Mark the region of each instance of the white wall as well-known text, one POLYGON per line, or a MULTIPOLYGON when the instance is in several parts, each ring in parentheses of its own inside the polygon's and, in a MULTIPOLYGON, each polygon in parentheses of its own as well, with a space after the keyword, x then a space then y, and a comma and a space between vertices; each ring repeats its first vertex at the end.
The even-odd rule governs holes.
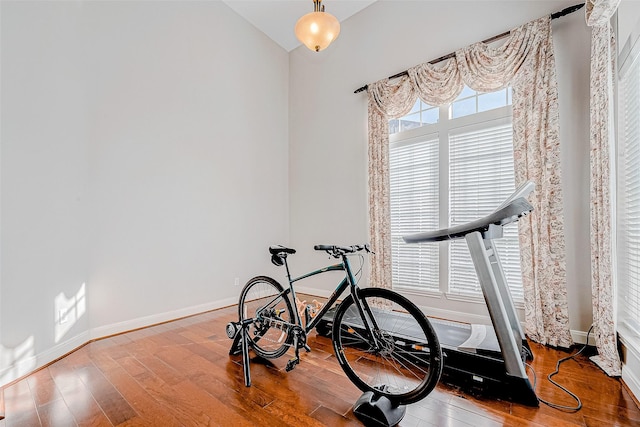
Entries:
MULTIPOLYGON (((221 2, 151 2, 124 3, 93 2, 87 13, 88 52, 97 51, 86 67, 91 77, 91 184, 95 194, 94 215, 96 224, 90 283, 90 305, 92 325, 100 336, 111 330, 102 327, 211 302, 236 303, 240 288, 233 287, 236 276, 242 283, 270 265, 266 246, 288 240, 288 54, 221 2)), ((148 317, 139 321, 147 325, 148 317)))
MULTIPOLYGON (((291 266, 294 274, 327 263, 327 258, 311 250, 314 243, 355 243, 367 240, 366 151, 366 94, 353 95, 355 88, 570 5, 576 1, 479 2, 467 1, 379 1, 344 23, 339 40, 320 55, 299 47, 289 55, 220 2, 0 2, 1 53, 0 264, 0 385, 90 338, 236 301, 240 289, 232 286, 236 276, 241 283, 259 272, 281 278, 283 272, 269 264, 265 246, 272 243, 289 243, 300 251, 291 266), (70 320, 60 326, 58 307, 70 308, 70 320)), ((581 11, 553 22, 558 69, 567 226, 569 300, 572 329, 585 331, 590 320, 588 257, 588 34, 581 11)), ((484 315, 483 306, 452 305, 453 311, 484 315)), ((311 280, 310 288, 327 293, 331 284, 311 280)), ((441 301, 419 300, 431 310, 442 309, 441 301)))
MULTIPOLYGON (((293 267, 302 270, 322 265, 327 259, 313 252, 312 245, 319 243, 352 244, 367 241, 367 106, 365 93, 353 94, 355 88, 396 73, 416 64, 434 59, 477 41, 485 39, 536 18, 574 4, 575 1, 379 1, 343 23, 339 39, 325 51, 317 54, 302 47, 290 52, 290 194, 291 242, 301 252, 293 267)), ((570 328, 586 332, 591 320, 590 288, 589 257, 589 175, 588 119, 589 61, 589 33, 584 23, 584 11, 553 21, 554 40, 558 72, 566 223, 570 328)), ((487 314, 484 305, 411 296, 430 313, 446 314, 453 318, 479 320, 487 314)), ((318 292, 327 293, 333 284, 317 279, 308 285, 318 292)))
POLYGON ((271 271, 266 246, 288 240, 288 53, 220 2, 1 2, 2 116, 1 151, 1 230, 0 335, 2 347, 0 385, 93 338, 235 302, 241 288, 233 286, 236 276, 241 284, 254 274, 271 271), (63 307, 79 301, 71 319, 60 326, 56 302, 63 307))
MULTIPOLYGON (((88 281, 87 179, 88 175, 86 132, 87 115, 84 88, 86 78, 82 69, 80 51, 82 40, 78 35, 81 10, 76 7, 30 3, 17 4, 2 2, 1 41, 1 139, 2 161, 0 165, 1 183, 1 300, 0 311, 1 347, 0 384, 35 367, 40 362, 75 344, 86 342, 89 323, 88 315, 79 315, 60 326, 57 319, 62 302, 81 294, 82 285, 88 281)), ((83 312, 81 299, 79 312, 83 312)))

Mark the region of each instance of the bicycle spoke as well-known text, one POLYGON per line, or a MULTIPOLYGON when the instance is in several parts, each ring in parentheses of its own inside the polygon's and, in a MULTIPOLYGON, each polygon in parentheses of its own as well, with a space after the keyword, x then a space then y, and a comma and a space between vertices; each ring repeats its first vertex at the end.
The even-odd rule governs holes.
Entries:
POLYGON ((363 336, 356 330, 350 328, 350 330, 344 331, 349 334, 349 338, 355 341, 357 340, 355 339, 359 339, 359 342, 364 343, 368 343, 368 340, 363 336))
MULTIPOLYGON (((419 380, 422 378, 414 372, 417 370, 426 375, 426 370, 422 369, 415 363, 411 361, 410 356, 406 357, 398 353, 403 350, 398 349, 387 356, 380 354, 376 354, 376 350, 370 349, 366 353, 371 354, 382 360, 380 361, 385 365, 377 367, 379 372, 383 370, 384 366, 388 366, 388 369, 394 370, 399 376, 406 376, 405 371, 411 374, 415 379, 419 380), (382 362, 383 360, 387 362, 382 362)), ((357 339, 351 339, 351 342, 342 341, 347 345, 365 342, 364 337, 354 330, 351 335, 356 335, 357 339)), ((352 352, 358 356, 358 351, 352 352)), ((359 357, 367 357, 363 355, 359 357)))
POLYGON ((415 374, 414 370, 407 365, 410 365, 424 374, 426 374, 427 370, 422 369, 420 366, 413 362, 409 359, 405 357, 401 357, 401 354, 397 353, 392 353, 391 359, 398 362, 401 366, 414 375, 418 379, 422 378, 415 374), (404 364, 402 360, 406 361, 404 364))
POLYGON ((421 380, 422 377, 416 374, 415 369, 425 375, 428 372, 420 367, 420 366, 413 362, 408 358, 401 355, 399 351, 393 351, 389 356, 381 355, 380 357, 389 362, 388 365, 402 376, 406 376, 404 372, 407 372, 413 375, 417 380, 421 380))
POLYGON ((293 318, 293 312, 289 301, 284 297, 282 288, 276 281, 267 277, 261 276, 251 279, 244 287, 240 297, 239 312, 242 319, 250 319, 254 320, 249 325, 249 335, 252 347, 256 353, 266 358, 278 357, 287 351, 289 344, 288 326, 293 318))
POLYGON ((376 373, 371 376, 372 382, 379 386, 386 386, 391 390, 395 390, 399 391, 404 390, 411 390, 417 386, 423 378, 415 374, 412 370, 393 358, 393 357, 379 355, 379 361, 376 367, 376 373), (408 371, 413 375, 409 376, 406 371, 408 371))
POLYGON ((435 332, 422 313, 406 299, 388 290, 369 288, 361 291, 363 298, 361 302, 365 308, 366 318, 364 323, 352 300, 342 307, 340 312, 336 317, 336 352, 339 362, 349 377, 364 391, 368 390, 384 394, 397 402, 412 403, 422 398, 431 391, 437 382, 441 371, 441 353, 435 332), (376 325, 381 329, 373 328, 374 336, 370 337, 366 331, 376 325))

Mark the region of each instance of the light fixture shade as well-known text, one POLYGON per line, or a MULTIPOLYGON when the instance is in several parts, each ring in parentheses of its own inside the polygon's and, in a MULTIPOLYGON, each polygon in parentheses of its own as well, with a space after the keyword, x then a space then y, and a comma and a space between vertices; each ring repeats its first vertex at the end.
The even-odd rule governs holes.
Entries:
POLYGON ((310 49, 317 52, 326 48, 337 38, 340 32, 340 23, 334 16, 328 13, 320 11, 316 11, 307 14, 301 17, 296 24, 295 28, 295 32, 297 39, 310 49))

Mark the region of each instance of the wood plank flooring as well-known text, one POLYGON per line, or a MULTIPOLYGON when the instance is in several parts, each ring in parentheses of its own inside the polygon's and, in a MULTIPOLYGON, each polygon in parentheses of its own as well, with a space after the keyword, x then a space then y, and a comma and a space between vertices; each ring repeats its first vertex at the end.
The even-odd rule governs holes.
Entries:
MULTIPOLYGON (((287 356, 271 361, 255 361, 251 366, 253 386, 244 387, 240 356, 228 356, 231 341, 225 335, 227 321, 236 320, 236 307, 231 307, 93 342, 51 365, 4 389, 5 419, 0 422, 0 427, 61 426, 352 426, 361 425, 350 410, 360 393, 346 378, 334 357, 330 340, 312 334, 308 342, 313 351, 302 355, 303 360, 293 372, 284 372, 287 356)), ((556 379, 577 393, 583 401, 583 409, 572 414, 543 406, 532 408, 509 402, 466 394, 453 387, 441 384, 424 400, 408 407, 407 414, 400 425, 405 427, 452 426, 640 426, 640 410, 620 380, 609 378, 583 355, 565 363, 556 379)), ((533 344, 534 368, 538 374, 536 392, 544 399, 572 406, 572 401, 542 378, 554 370, 556 360, 569 354, 533 344)))

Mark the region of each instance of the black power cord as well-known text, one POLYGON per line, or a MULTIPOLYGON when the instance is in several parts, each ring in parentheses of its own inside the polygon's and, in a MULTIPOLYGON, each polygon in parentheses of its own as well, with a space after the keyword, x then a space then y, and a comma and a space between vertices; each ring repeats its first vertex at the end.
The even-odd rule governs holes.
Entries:
MULTIPOLYGON (((593 328, 593 325, 588 329, 586 342, 579 351, 573 354, 564 358, 559 359, 556 364, 556 368, 554 372, 550 373, 547 378, 551 383, 565 392, 573 399, 577 402, 577 406, 574 407, 562 405, 547 401, 538 397, 539 401, 555 409, 571 412, 578 412, 582 407, 582 403, 579 397, 565 387, 553 380, 552 378, 559 373, 561 363, 571 359, 573 359, 579 355, 587 348, 589 340, 589 336, 593 328)), ((533 372, 534 382, 533 386, 535 390, 536 382, 536 373, 532 366, 528 364, 525 365, 533 372)))

